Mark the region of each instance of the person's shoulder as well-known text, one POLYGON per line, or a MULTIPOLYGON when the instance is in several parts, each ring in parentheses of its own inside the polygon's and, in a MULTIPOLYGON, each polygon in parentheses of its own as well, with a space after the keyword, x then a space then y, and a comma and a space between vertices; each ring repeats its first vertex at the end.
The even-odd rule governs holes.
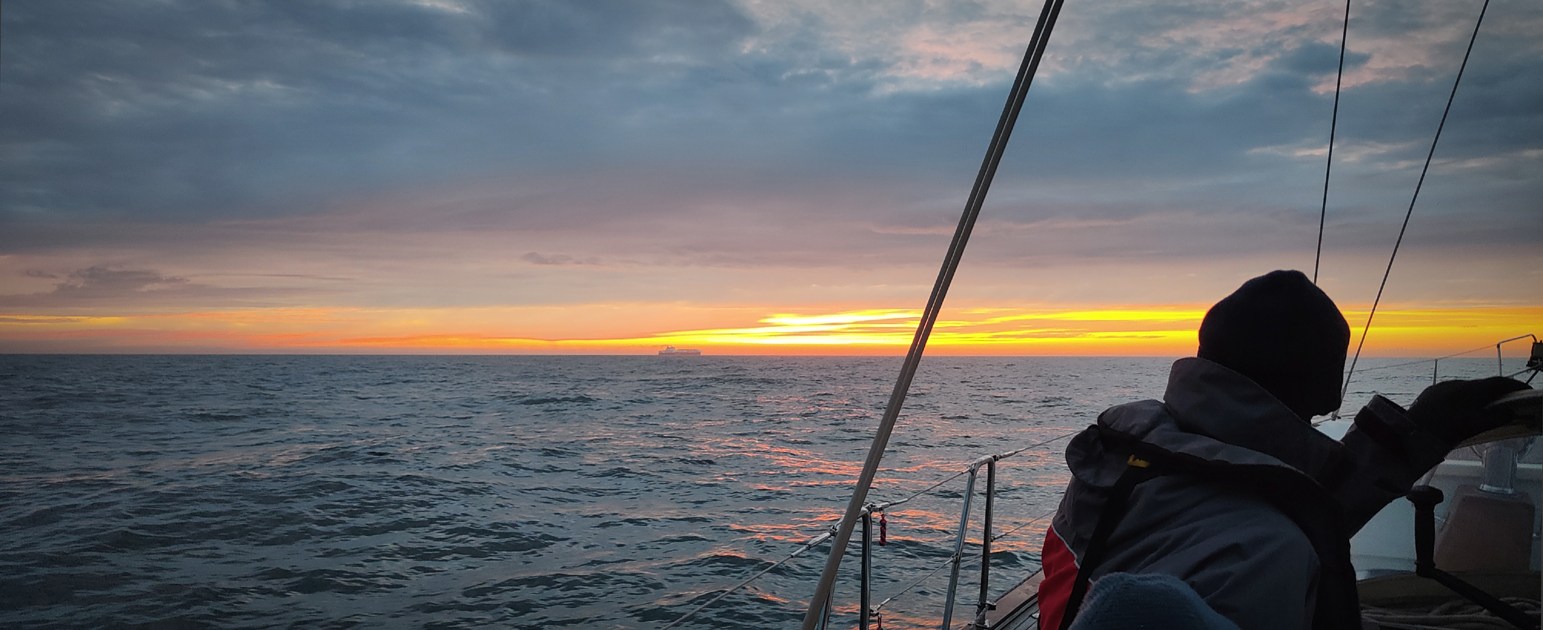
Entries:
POLYGON ((1122 416, 1136 414, 1153 414, 1166 413, 1163 401, 1152 399, 1143 399, 1114 405, 1105 410, 1100 416, 1100 418, 1107 416, 1122 416))
POLYGON ((1099 415, 1098 424, 1108 429, 1123 433, 1139 439, 1143 437, 1158 426, 1164 424, 1171 424, 1172 420, 1165 404, 1160 400, 1148 399, 1119 404, 1108 408, 1099 415))

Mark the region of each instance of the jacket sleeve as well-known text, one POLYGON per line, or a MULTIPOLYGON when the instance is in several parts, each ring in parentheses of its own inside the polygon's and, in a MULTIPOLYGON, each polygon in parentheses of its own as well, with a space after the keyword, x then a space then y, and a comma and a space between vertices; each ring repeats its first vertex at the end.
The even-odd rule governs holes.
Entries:
MULTIPOLYGON (((1159 522, 1124 521, 1115 531, 1120 540, 1112 544, 1105 572, 1095 571, 1095 580, 1107 572, 1160 573, 1175 576, 1187 583, 1212 609, 1246 630, 1299 630, 1310 626, 1316 598, 1320 561, 1310 542, 1290 519, 1259 498, 1233 493, 1196 492, 1191 479, 1177 477, 1152 480, 1136 500, 1164 504, 1172 508, 1172 519, 1159 522)), ((1134 504, 1132 514, 1143 506, 1134 504)))
POLYGON ((1379 395, 1373 398, 1355 417, 1354 426, 1341 440, 1347 455, 1347 464, 1328 488, 1341 507, 1342 522, 1348 533, 1353 534, 1390 502, 1405 495, 1416 480, 1442 461, 1453 446, 1417 426, 1402 407, 1379 395))
POLYGON ((1273 531, 1247 540, 1235 538, 1230 543, 1208 549, 1217 556, 1217 561, 1191 567, 1186 580, 1212 609, 1241 628, 1264 630, 1300 630, 1309 628, 1316 603, 1316 583, 1319 565, 1316 554, 1300 536, 1280 535, 1281 531, 1295 531, 1289 522, 1272 527, 1273 531))

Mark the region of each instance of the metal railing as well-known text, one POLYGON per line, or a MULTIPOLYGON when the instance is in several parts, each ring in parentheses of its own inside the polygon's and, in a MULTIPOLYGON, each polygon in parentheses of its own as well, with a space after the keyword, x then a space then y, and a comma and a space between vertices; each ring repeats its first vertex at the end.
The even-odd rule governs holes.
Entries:
MULTIPOLYGON (((1497 374, 1512 377, 1534 370, 1539 352, 1539 340, 1534 334, 1526 334, 1502 340, 1494 344, 1497 363, 1497 374), (1531 339, 1533 346, 1532 355, 1524 369, 1511 374, 1505 374, 1504 359, 1502 346, 1508 343, 1525 339, 1531 339)), ((1432 384, 1436 383, 1439 378, 1440 360, 1460 355, 1450 355, 1433 359, 1432 384)), ((1467 352, 1472 352, 1489 348, 1485 346, 1467 352)))
POLYGON ((1524 373, 1535 372, 1543 363, 1543 345, 1535 334, 1525 334, 1499 341, 1492 345, 1485 345, 1431 359, 1419 359, 1386 365, 1362 368, 1361 373, 1393 369, 1428 363, 1432 364, 1432 384, 1439 380, 1440 362, 1447 359, 1461 357, 1493 348, 1496 354, 1497 366, 1496 374, 1513 378, 1524 373), (1524 367, 1509 374, 1505 372, 1503 346, 1512 342, 1531 339, 1532 349, 1524 367))
MULTIPOLYGON (((1048 517, 1046 513, 999 534, 993 534, 994 529, 997 462, 1070 437, 1077 433, 1071 432, 1003 453, 983 456, 971 462, 963 469, 901 499, 864 505, 858 515, 860 528, 859 549, 860 554, 858 627, 862 630, 871 630, 875 620, 883 620, 880 612, 885 606, 936 575, 945 568, 951 569, 940 629, 947 630, 951 624, 959 581, 968 540, 970 516, 981 468, 986 470, 981 529, 979 587, 972 627, 984 628, 986 614, 996 606, 990 598, 991 543, 1011 535, 1048 517), (952 554, 934 569, 877 604, 873 604, 873 517, 877 514, 881 521, 880 545, 885 544, 883 526, 885 515, 891 509, 922 497, 963 476, 967 476, 957 527, 952 538, 952 554)), ((665 630, 678 626, 709 607, 811 549, 827 543, 833 536, 839 523, 833 523, 826 532, 814 536, 786 557, 757 571, 665 626, 665 630)), ((828 628, 831 620, 831 604, 828 598, 820 628, 828 628)))

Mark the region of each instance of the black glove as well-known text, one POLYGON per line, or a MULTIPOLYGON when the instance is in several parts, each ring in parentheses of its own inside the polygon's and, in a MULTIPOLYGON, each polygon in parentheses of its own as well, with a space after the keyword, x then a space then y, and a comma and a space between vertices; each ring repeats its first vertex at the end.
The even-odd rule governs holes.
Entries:
POLYGON ((1408 416, 1413 423, 1440 439, 1455 444, 1500 425, 1504 420, 1504 414, 1484 413, 1484 407, 1503 395, 1530 388, 1526 385, 1513 379, 1498 376, 1477 380, 1457 380, 1438 383, 1426 388, 1408 409, 1408 416))

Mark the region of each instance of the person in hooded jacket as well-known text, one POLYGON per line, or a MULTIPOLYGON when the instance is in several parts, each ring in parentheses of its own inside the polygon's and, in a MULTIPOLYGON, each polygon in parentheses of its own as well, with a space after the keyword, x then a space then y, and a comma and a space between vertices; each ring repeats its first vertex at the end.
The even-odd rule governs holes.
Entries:
POLYGON ((1493 426, 1482 409, 1500 396, 1528 386, 1507 378, 1441 382, 1426 389, 1407 410, 1377 395, 1355 417, 1355 426, 1338 442, 1310 426, 1310 418, 1338 410, 1350 328, 1332 300, 1299 271, 1277 271, 1252 279, 1211 308, 1200 325, 1198 356, 1179 360, 1172 367, 1164 398, 1113 406, 1068 445, 1066 457, 1073 476, 1046 535, 1042 556, 1044 575, 1039 592, 1041 629, 1069 628, 1090 583, 1110 574, 1164 574, 1181 580, 1213 610, 1242 629, 1359 628, 1359 613, 1347 540, 1390 501, 1402 496, 1461 441, 1493 426))

